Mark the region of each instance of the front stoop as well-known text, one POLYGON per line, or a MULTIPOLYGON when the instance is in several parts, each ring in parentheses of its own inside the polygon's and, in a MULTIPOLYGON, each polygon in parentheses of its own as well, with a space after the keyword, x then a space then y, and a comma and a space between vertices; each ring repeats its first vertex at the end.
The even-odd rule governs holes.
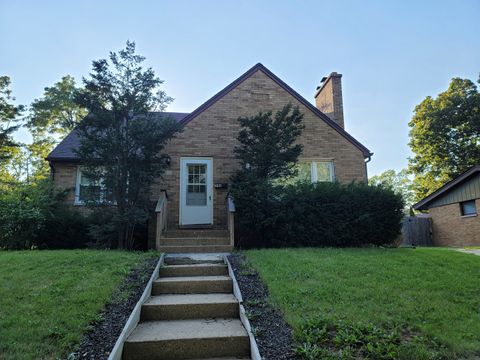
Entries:
POLYGON ((203 230, 197 229, 177 229, 166 231, 160 241, 159 251, 170 253, 212 253, 231 252, 233 247, 230 243, 230 233, 226 230, 219 230, 207 229, 203 230))
POLYGON ((169 255, 165 258, 166 265, 160 267, 160 276, 153 284, 151 297, 142 305, 140 322, 124 343, 122 359, 127 360, 152 359, 180 359, 243 360, 250 359, 250 338, 239 317, 239 304, 233 293, 232 280, 228 274, 228 268, 221 258, 206 254, 200 254, 195 261, 183 254, 176 257, 169 255))

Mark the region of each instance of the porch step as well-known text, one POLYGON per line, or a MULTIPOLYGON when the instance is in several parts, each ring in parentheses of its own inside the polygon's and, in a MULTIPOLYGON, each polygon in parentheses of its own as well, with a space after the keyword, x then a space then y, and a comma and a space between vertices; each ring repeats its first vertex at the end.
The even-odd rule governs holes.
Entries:
POLYGON ((189 246, 220 245, 230 245, 230 237, 165 237, 160 239, 161 246, 189 246))
POLYGON ((173 230, 168 230, 163 234, 167 238, 183 238, 187 237, 196 238, 223 237, 229 237, 229 231, 224 229, 171 229, 173 230))
POLYGON ((158 249, 160 252, 175 253, 207 253, 230 252, 233 250, 233 246, 229 245, 201 245, 193 246, 195 245, 177 246, 165 246, 161 245, 158 249))
POLYGON ((151 296, 143 305, 141 311, 141 321, 164 320, 176 320, 206 318, 239 318, 239 304, 235 297, 231 294, 198 294, 172 295, 151 296))
POLYGON ((232 280, 229 276, 193 276, 191 277, 171 277, 159 278, 153 282, 152 291, 152 295, 169 294, 199 294, 222 293, 232 293, 233 289, 232 280))
POLYGON ((196 265, 205 264, 226 264, 222 257, 217 254, 201 253, 197 253, 193 254, 192 253, 188 254, 166 254, 164 261, 166 265, 193 265, 198 264, 196 265))
POLYGON ((240 356, 247 357, 250 352, 250 346, 248 334, 239 319, 199 319, 195 320, 156 321, 140 323, 126 341, 123 350, 123 359, 129 360, 150 359, 185 359, 225 357, 236 357, 240 356))
POLYGON ((228 270, 227 265, 223 264, 193 264, 189 265, 169 265, 161 267, 159 273, 160 277, 168 277, 191 276, 209 276, 228 275, 228 270))

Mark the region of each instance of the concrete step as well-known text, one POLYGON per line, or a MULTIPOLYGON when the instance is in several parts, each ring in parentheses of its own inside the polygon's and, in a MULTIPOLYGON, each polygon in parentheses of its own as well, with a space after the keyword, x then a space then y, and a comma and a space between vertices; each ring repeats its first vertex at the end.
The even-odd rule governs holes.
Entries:
POLYGON ((172 295, 168 295, 152 296, 143 304, 141 311, 141 321, 166 320, 177 320, 207 318, 239 318, 239 305, 237 299, 231 294, 198 294, 172 295))
POLYGON ((192 276, 209 276, 228 275, 228 270, 227 265, 223 264, 193 264, 189 265, 169 265, 161 267, 159 273, 159 277, 169 277, 192 276))
POLYGON ((173 230, 169 230, 164 233, 164 236, 168 238, 169 237, 176 238, 180 237, 181 238, 189 237, 196 238, 221 237, 229 237, 229 230, 203 229, 205 230, 199 229, 175 229, 173 230))
POLYGON ((226 252, 230 252, 233 250, 233 246, 229 245, 213 245, 181 246, 165 246, 161 245, 158 250, 162 252, 173 253, 211 253, 226 252))
POLYGON ((170 265, 182 265, 205 264, 225 264, 225 262, 222 255, 217 254, 201 253, 191 253, 187 254, 186 253, 182 254, 166 254, 164 260, 165 264, 170 265))
POLYGON ((248 334, 239 319, 199 319, 197 320, 157 321, 140 323, 128 338, 124 345, 123 360, 158 359, 185 359, 225 357, 249 357, 250 347, 248 334))
POLYGON ((152 295, 169 294, 198 294, 221 293, 232 293, 233 291, 232 279, 228 276, 195 276, 191 277, 171 277, 159 278, 153 282, 152 295))
POLYGON ((161 246, 187 246, 210 245, 230 245, 230 238, 228 237, 167 237, 162 237, 160 241, 161 246))

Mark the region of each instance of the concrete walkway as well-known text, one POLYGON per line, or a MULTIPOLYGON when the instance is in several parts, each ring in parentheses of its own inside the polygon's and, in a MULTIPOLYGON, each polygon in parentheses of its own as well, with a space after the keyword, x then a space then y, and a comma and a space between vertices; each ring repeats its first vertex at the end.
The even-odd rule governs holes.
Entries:
POLYGON ((220 360, 239 359, 250 359, 250 342, 248 334, 239 318, 239 304, 233 293, 233 283, 221 254, 177 254, 165 256, 165 265, 160 268, 159 277, 153 284, 151 297, 142 305, 140 322, 124 344, 123 360, 156 359, 216 359, 220 360))
POLYGON ((457 250, 465 253, 475 254, 474 255, 480 256, 480 249, 459 249, 457 250))

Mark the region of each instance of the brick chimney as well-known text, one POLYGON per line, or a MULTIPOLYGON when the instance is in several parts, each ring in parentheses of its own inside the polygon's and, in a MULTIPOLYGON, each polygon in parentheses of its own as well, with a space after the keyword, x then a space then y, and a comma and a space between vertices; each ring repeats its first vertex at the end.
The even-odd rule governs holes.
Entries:
POLYGON ((333 72, 326 77, 322 78, 320 86, 317 87, 315 95, 316 107, 332 119, 340 126, 344 129, 344 118, 343 109, 342 90, 341 79, 342 75, 335 72, 333 72))

